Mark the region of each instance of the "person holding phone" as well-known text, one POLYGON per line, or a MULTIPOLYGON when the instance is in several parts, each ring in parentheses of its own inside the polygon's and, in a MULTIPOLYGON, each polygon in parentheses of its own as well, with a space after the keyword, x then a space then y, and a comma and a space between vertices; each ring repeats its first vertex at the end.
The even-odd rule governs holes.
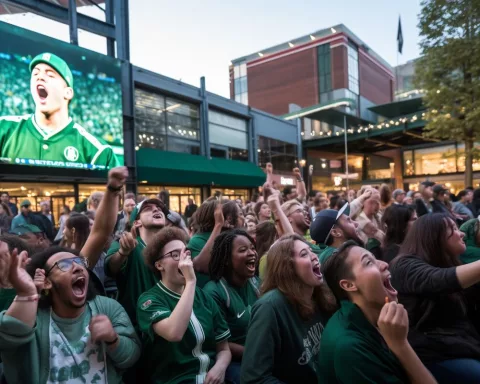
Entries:
POLYGON ((169 382, 175 383, 192 382, 211 384, 224 384, 226 370, 231 360, 231 354, 228 344, 230 333, 227 323, 213 299, 196 286, 196 277, 190 251, 185 247, 187 236, 183 230, 168 226, 160 231, 144 251, 145 263, 159 280, 155 286, 140 296, 137 306, 137 317, 148 351, 145 355, 145 368, 148 379, 152 382, 164 383, 169 382))

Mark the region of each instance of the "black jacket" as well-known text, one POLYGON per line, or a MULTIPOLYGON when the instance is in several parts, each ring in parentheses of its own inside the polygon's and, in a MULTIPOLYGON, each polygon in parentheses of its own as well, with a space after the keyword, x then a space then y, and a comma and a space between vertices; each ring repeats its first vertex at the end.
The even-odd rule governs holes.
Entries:
POLYGON ((392 284, 399 293, 399 300, 405 307, 408 312, 410 325, 408 340, 421 360, 426 364, 457 358, 470 358, 480 360, 480 337, 472 321, 474 314, 469 309, 472 303, 465 297, 466 291, 462 289, 456 275, 456 268, 439 268, 431 266, 417 256, 412 255, 396 258, 390 265, 390 270, 392 274, 392 284))

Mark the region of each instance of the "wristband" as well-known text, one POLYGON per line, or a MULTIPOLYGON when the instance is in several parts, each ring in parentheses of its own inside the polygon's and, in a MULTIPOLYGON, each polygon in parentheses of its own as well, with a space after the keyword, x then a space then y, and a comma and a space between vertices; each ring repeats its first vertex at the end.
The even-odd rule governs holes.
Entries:
POLYGON ((118 334, 117 334, 115 339, 113 341, 109 342, 105 341, 105 344, 108 346, 114 345, 118 340, 119 339, 118 334))
POLYGON ((297 178, 297 182, 302 182, 305 180, 303 178, 299 178, 298 180, 297 178))
POLYGON ((117 193, 121 191, 123 188, 123 186, 118 187, 114 187, 108 184, 107 187, 108 190, 113 193, 117 193))
POLYGON ((29 296, 15 296, 14 301, 21 302, 31 302, 38 301, 39 299, 39 295, 37 294, 29 296))

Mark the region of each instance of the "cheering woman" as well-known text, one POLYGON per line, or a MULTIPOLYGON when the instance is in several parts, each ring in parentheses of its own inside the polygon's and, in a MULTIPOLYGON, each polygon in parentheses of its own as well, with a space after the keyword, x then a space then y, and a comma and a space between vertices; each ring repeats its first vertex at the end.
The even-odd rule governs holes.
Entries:
POLYGON ((137 308, 137 316, 140 329, 145 335, 148 353, 147 372, 151 381, 163 383, 170 382, 193 382, 209 384, 219 384, 224 382, 225 372, 231 360, 231 354, 227 343, 230 333, 226 322, 213 299, 196 286, 196 279, 190 252, 185 248, 186 232, 174 227, 167 227, 160 231, 153 242, 148 244, 144 252, 145 261, 160 280, 155 286, 139 297, 137 308))

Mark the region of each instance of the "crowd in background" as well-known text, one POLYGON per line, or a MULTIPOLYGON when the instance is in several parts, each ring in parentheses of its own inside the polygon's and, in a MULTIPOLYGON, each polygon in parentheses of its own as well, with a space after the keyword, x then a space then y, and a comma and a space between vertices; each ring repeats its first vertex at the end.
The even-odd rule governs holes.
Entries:
POLYGON ((271 163, 266 166, 266 182, 249 201, 223 199, 220 195, 210 197, 197 207, 192 199, 183 214, 169 210, 165 193, 151 199, 124 192, 126 168, 111 169, 105 190, 94 193, 72 213, 66 206, 62 215, 55 219, 48 204, 42 203, 40 212, 32 212, 29 200, 23 200, 17 209, 6 192, 1 193, 0 216, 0 352, 4 383, 121 383, 447 383, 480 383, 480 317, 477 292, 480 281, 480 191, 467 188, 454 197, 442 186, 429 181, 421 182, 419 191, 393 190, 387 185, 330 193, 307 190, 299 169, 292 170, 297 185, 276 189, 271 163))

